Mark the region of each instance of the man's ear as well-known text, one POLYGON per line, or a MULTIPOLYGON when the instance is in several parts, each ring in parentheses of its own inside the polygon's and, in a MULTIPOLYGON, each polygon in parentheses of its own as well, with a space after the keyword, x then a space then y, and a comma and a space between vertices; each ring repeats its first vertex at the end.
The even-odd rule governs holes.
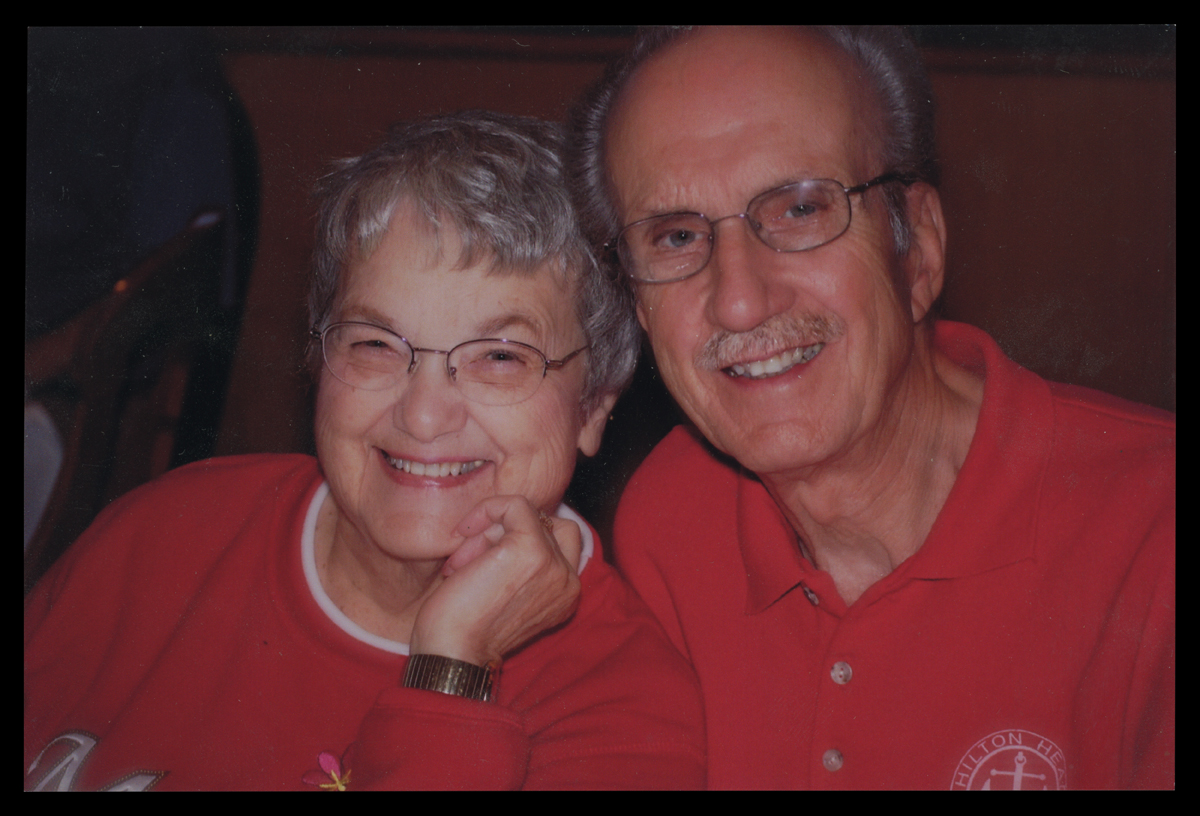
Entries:
POLYGON ((944 282, 946 238, 945 224, 938 190, 923 182, 918 182, 908 188, 906 198, 912 235, 908 254, 903 262, 907 279, 914 323, 919 323, 927 314, 941 292, 944 282))
POLYGON ((617 394, 609 394, 602 397, 599 404, 585 417, 578 438, 578 448, 586 457, 592 457, 597 453, 601 443, 604 430, 611 411, 617 399, 617 394))

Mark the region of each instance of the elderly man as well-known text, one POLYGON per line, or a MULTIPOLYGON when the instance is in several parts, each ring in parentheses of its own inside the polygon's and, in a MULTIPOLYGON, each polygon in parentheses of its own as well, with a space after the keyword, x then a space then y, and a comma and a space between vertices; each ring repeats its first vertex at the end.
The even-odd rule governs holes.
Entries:
POLYGON ((705 698, 711 787, 1003 788, 1168 787, 1174 785, 1174 416, 1080 388, 1051 384, 1010 362, 983 331, 929 317, 943 281, 946 228, 938 194, 929 87, 914 46, 896 30, 702 30, 645 36, 575 113, 577 194, 593 238, 616 248, 664 381, 696 427, 669 434, 633 477, 617 517, 617 561, 698 671, 705 698))

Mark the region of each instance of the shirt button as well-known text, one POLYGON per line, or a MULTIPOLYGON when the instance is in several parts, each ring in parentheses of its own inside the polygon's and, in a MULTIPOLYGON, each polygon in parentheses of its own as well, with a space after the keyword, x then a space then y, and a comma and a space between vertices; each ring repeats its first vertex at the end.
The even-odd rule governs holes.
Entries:
POLYGON ((823 753, 822 763, 827 771, 834 772, 839 771, 843 764, 843 755, 837 749, 830 749, 823 753))
POLYGON ((805 585, 801 584, 803 592, 811 604, 815 606, 819 606, 819 597, 809 588, 805 585))
POLYGON ((843 661, 839 661, 832 665, 830 674, 833 681, 840 685, 845 685, 849 683, 853 674, 851 666, 847 663, 843 661))

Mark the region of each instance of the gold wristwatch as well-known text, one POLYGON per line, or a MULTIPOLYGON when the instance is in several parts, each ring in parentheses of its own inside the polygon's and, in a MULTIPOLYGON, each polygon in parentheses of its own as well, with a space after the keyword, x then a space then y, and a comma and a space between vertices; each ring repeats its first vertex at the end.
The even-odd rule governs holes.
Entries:
POLYGON ((486 702, 491 701, 496 677, 499 667, 499 661, 491 661, 483 667, 456 659, 430 654, 416 654, 409 657, 403 681, 403 687, 429 690, 486 702))

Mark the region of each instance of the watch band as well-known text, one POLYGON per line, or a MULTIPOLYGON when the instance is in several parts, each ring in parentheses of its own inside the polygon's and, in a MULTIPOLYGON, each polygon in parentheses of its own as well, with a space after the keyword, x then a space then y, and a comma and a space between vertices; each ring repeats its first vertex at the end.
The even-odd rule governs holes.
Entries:
POLYGON ((483 667, 455 659, 431 654, 416 654, 409 657, 403 681, 403 687, 429 690, 486 702, 491 700, 499 665, 499 661, 492 661, 483 667))

